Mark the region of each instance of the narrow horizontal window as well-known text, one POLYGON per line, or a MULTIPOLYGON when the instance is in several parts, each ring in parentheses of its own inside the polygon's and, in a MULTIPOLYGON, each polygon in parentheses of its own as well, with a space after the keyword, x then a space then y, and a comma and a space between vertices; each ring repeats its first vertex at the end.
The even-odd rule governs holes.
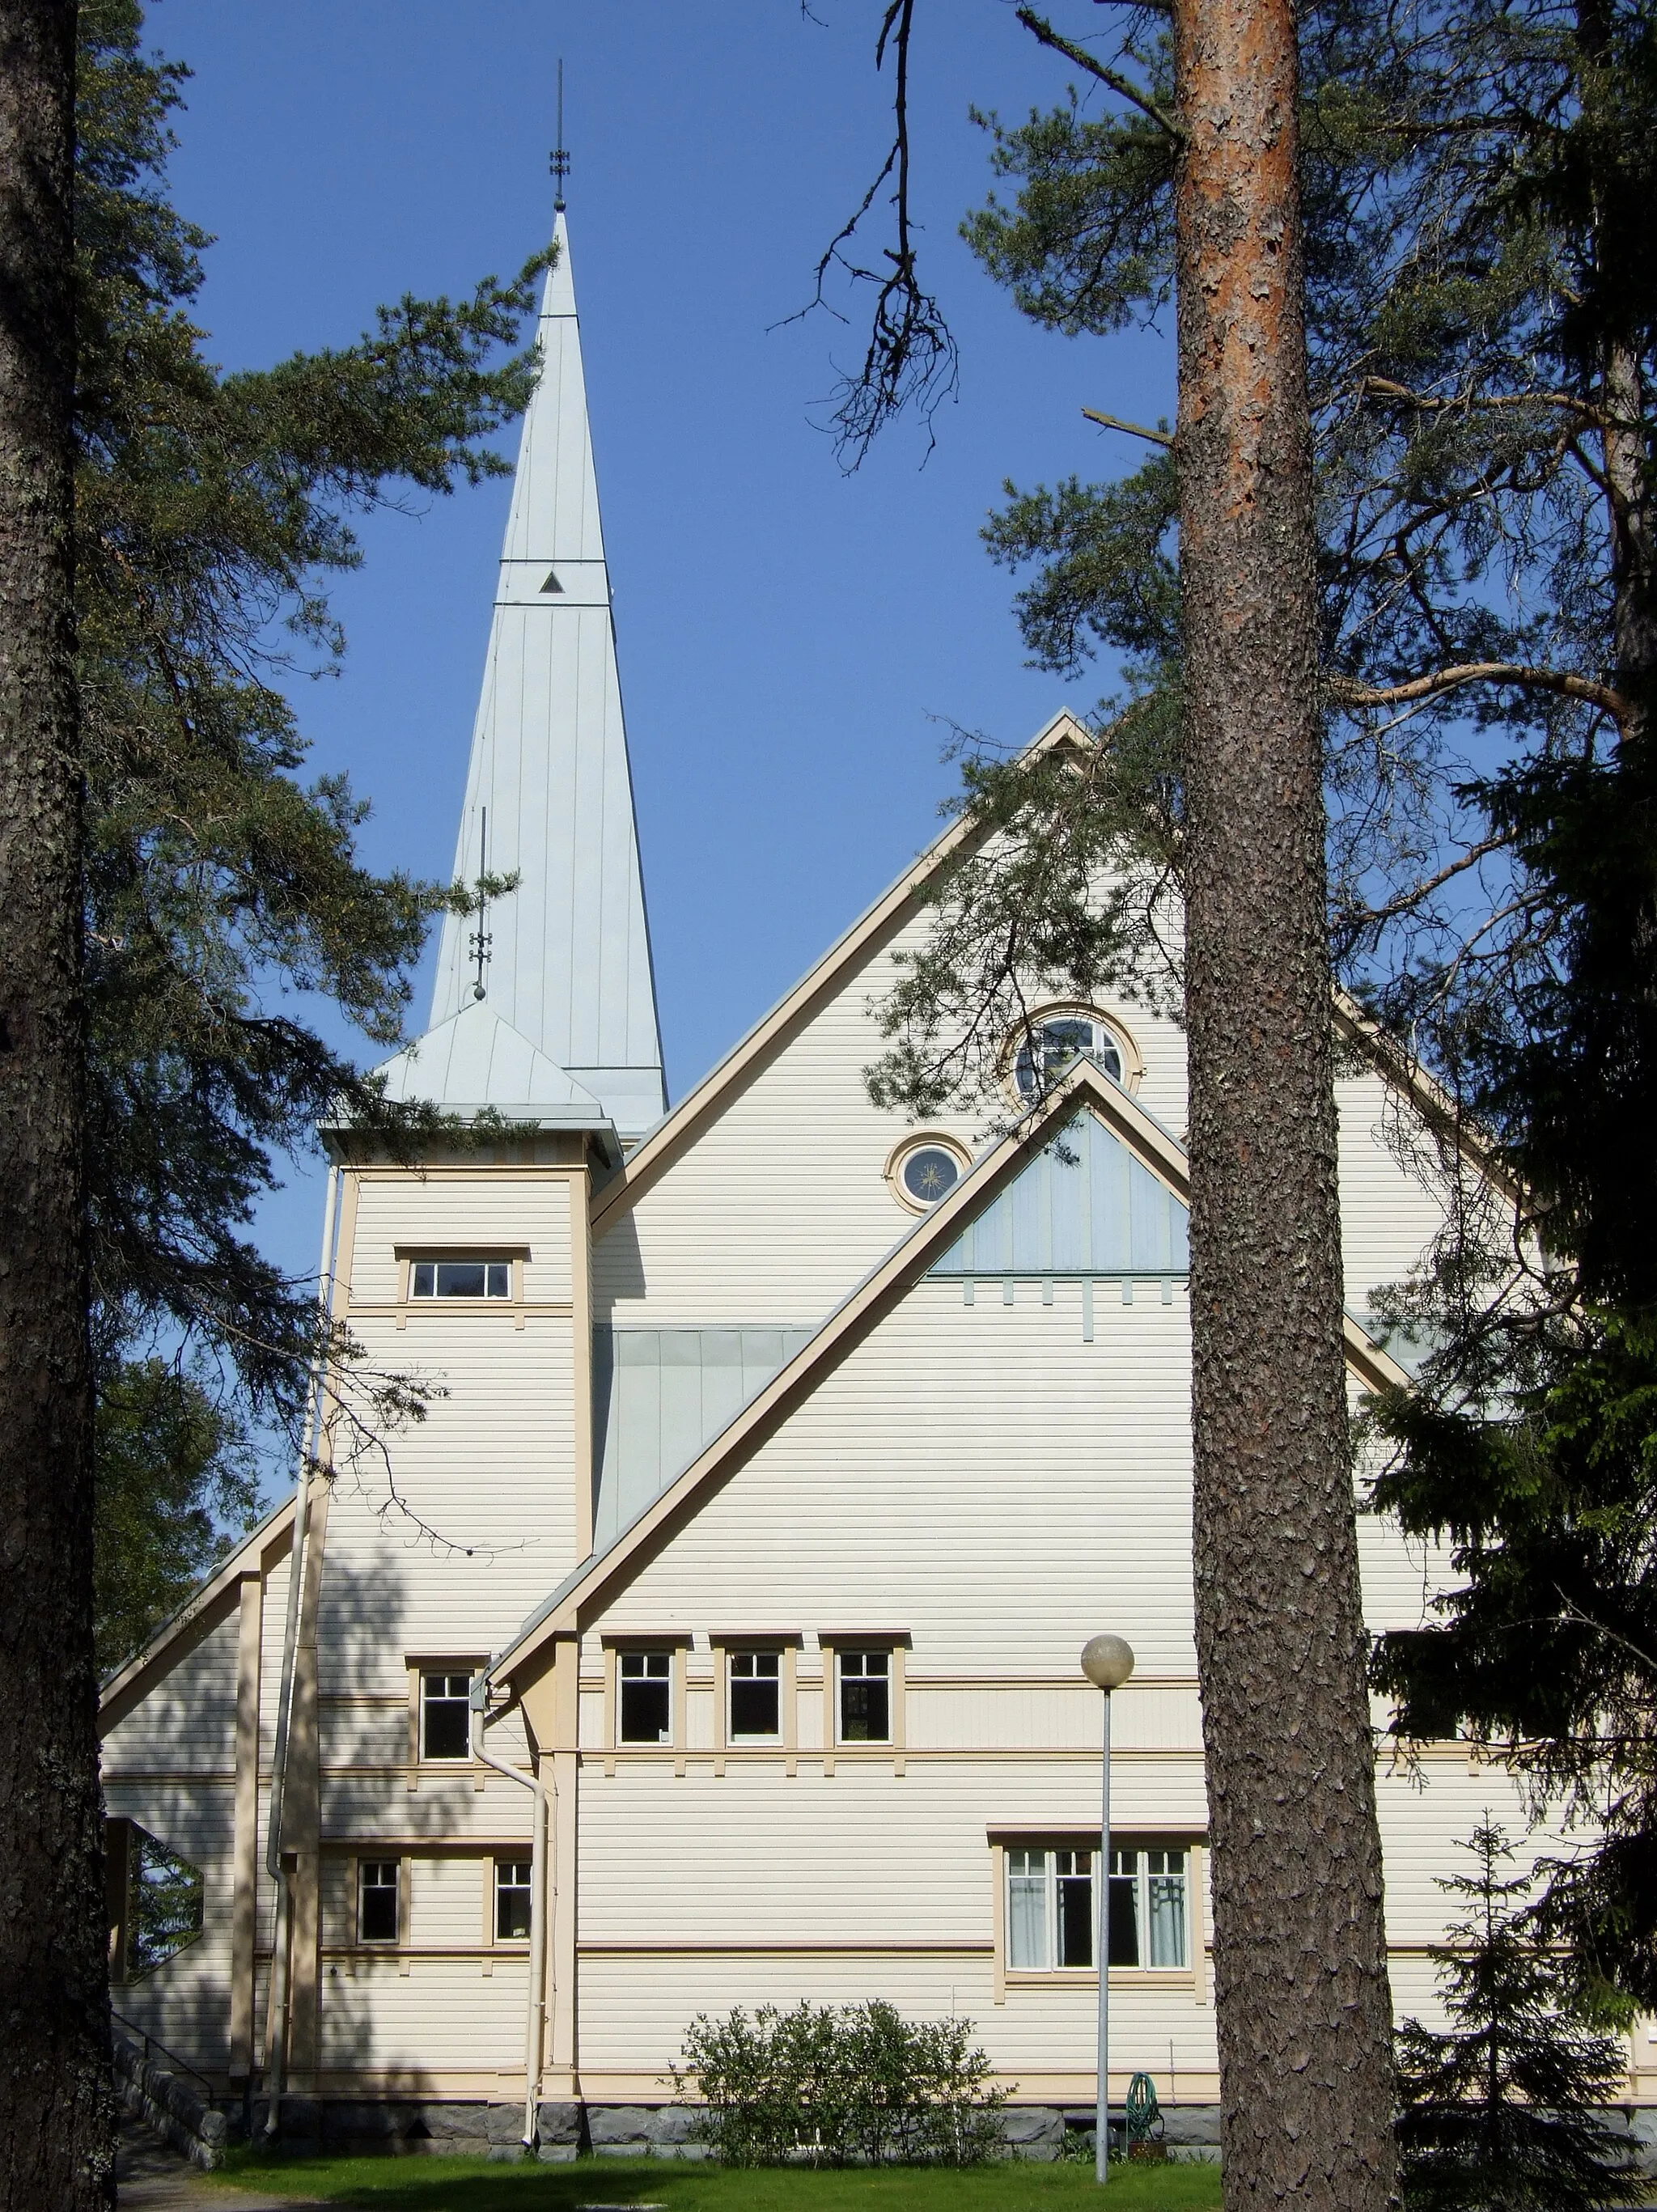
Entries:
POLYGON ((779 1741, 780 1736, 780 1655, 774 1651, 740 1651, 731 1654, 729 1662, 729 1735, 733 1743, 779 1741))
POLYGON ((666 1744, 671 1742, 671 1652, 665 1651, 622 1651, 618 1658, 619 1739, 622 1743, 666 1744))
POLYGON ((495 1865, 495 1931, 497 1941, 526 1940, 531 1933, 532 1892, 532 1863, 529 1861, 496 1861, 495 1865))
POLYGON ((416 1261, 410 1267, 410 1296, 416 1299, 511 1299, 511 1261, 482 1259, 476 1261, 416 1261))
POLYGON ((357 1939, 363 1943, 382 1942, 397 1943, 399 1936, 399 1890, 400 1863, 398 1859, 365 1860, 358 1862, 357 1939))
POLYGON ((839 1728, 841 1742, 848 1744, 861 1742, 884 1743, 890 1741, 890 1653, 887 1650, 841 1650, 838 1658, 840 1685, 839 1728))
POLYGON ((465 1760, 470 1758, 470 1674, 464 1673, 445 1672, 422 1674, 421 1718, 421 1757, 428 1761, 465 1760))

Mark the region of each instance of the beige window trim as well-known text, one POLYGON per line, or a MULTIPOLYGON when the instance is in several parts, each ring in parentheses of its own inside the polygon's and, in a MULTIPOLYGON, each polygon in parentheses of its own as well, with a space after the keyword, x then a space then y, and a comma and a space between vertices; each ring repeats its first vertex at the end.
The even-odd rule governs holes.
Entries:
MULTIPOLYGON (((574 1310, 571 1300, 542 1302, 531 1310, 525 1300, 525 1266, 533 1255, 529 1245, 485 1240, 464 1243, 396 1243, 397 1293, 393 1311, 398 1329, 406 1329, 410 1314, 439 1310, 446 1315, 462 1312, 486 1312, 500 1317, 511 1314, 515 1329, 522 1331, 529 1310, 569 1316, 574 1310), (414 1299, 411 1295, 411 1268, 416 1261, 448 1260, 483 1261, 505 1259, 511 1267, 511 1295, 508 1300, 470 1300, 414 1299)), ((382 1310, 356 1304, 355 1310, 361 1314, 382 1310)))
POLYGON ((902 1778, 907 1771, 906 1749, 907 1651, 912 1639, 909 1631, 879 1630, 819 1631, 818 1640, 823 1656, 824 1774, 832 1777, 835 1758, 842 1754, 861 1759, 874 1755, 892 1757, 895 1778, 902 1778), (889 1738, 884 1744, 845 1745, 840 1740, 839 1662, 841 1652, 847 1650, 885 1650, 889 1654, 889 1738))
MULTIPOLYGON (((1099 1878, 1099 1826, 1097 1823, 992 1824, 986 1830, 996 1884, 992 1917, 994 2002, 1004 2003, 1007 1987, 1098 1986, 1097 1966, 1012 1969, 1007 1963, 1005 1852, 1009 1846, 1035 1849, 1084 1849, 1093 1851, 1096 1883, 1099 1878)), ((1183 1850, 1187 1857, 1187 1932, 1188 1964, 1181 1968, 1114 1966, 1109 1971, 1110 1988, 1188 1990, 1198 2007, 1210 2002, 1204 1893, 1205 1849, 1202 1840, 1167 1825, 1128 1826, 1112 1822, 1111 1848, 1183 1850)))
POLYGON ((475 1791, 482 1791, 487 1787, 488 1768, 472 1753, 464 1759, 427 1759, 421 1754, 422 1677, 425 1673, 465 1673, 472 1676, 487 1664, 488 1654, 405 1654, 409 1683, 409 1729, 405 1774, 406 1790, 411 1795, 418 1790, 420 1778, 470 1776, 475 1791))
POLYGON ((725 1757, 783 1756, 786 1777, 793 1778, 798 1774, 798 1656, 802 1638, 798 1632, 711 1632, 710 1641, 714 1665, 716 1777, 724 1774, 725 1757), (779 1736, 772 1741, 737 1744, 731 1741, 729 1727, 730 1657, 738 1652, 775 1652, 779 1656, 779 1736))
POLYGON ((647 1632, 616 1632, 602 1633, 604 1696, 603 1755, 606 1778, 614 1778, 617 1754, 636 1757, 652 1753, 674 1757, 676 1775, 683 1776, 687 1740, 687 1653, 695 1638, 691 1632, 677 1629, 654 1633, 647 1632), (619 1736, 620 1707, 618 1653, 665 1650, 671 1651, 672 1663, 670 1678, 670 1744, 660 1746, 622 1745, 619 1736))

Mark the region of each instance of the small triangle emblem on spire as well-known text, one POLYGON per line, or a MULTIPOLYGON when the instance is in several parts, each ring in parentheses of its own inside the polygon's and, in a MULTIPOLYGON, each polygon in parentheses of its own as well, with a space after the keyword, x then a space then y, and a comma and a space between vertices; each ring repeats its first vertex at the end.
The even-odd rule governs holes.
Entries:
POLYGON ((549 571, 546 579, 540 589, 543 593, 561 593, 563 588, 558 580, 555 571, 549 571))

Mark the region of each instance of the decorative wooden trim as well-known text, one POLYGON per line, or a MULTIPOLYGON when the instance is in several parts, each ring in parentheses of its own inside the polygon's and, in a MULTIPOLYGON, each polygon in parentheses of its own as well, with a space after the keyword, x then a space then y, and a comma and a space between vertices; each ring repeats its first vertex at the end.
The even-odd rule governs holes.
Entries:
POLYGON ((590 1557, 593 1548, 596 1469, 592 1365, 593 1326, 589 1204, 586 1181, 572 1177, 568 1185, 574 1387, 573 1413, 574 1548, 575 1559, 590 1557))
POLYGON ((131 1899, 131 1821, 119 1816, 107 1816, 103 1824, 105 1908, 108 1926, 108 1958, 110 1978, 115 1987, 124 1986, 127 1977, 131 1899))
POLYGON ((264 1577, 254 1571, 240 1577, 236 1697, 229 2061, 233 2078, 250 2076, 254 2063, 255 1961, 258 1851, 260 1681, 263 1644, 264 1577))
MULTIPOLYGON (((762 1940, 709 1938, 679 1940, 622 1939, 583 1940, 578 1948, 582 1957, 654 1955, 744 1957, 750 1955, 786 1956, 944 1955, 973 1957, 990 1955, 992 1943, 981 1938, 959 1939, 868 1938, 822 1940, 762 1940)), ((1083 1970, 1065 1970, 1066 1973, 1078 1973, 1083 1970)))
POLYGON ((1006 1885, 1005 1845, 998 1838, 992 1837, 990 1843, 993 1881, 992 1934, 994 1965, 992 2002, 998 2007, 1005 2004, 1007 1983, 1006 1961, 1005 1893, 1006 1885))
POLYGON ((1211 2001, 1207 1919, 1207 1847, 1199 1840, 1188 1846, 1190 1868, 1188 1893, 1188 1915, 1193 1964, 1195 1978, 1194 2000, 1199 2007, 1206 2008, 1211 2001))
POLYGON ((695 1641, 695 1631, 682 1627, 658 1630, 604 1630, 599 1632, 599 1643, 605 1650, 675 1648, 691 1646, 695 1641))
MULTIPOLYGON (((1100 1840, 1100 1822, 1026 1820, 995 1822, 986 1825, 986 1838, 992 1844, 1096 1849, 1100 1840)), ((1200 1846, 1201 1832, 1176 1822, 1124 1821, 1112 1816, 1111 1831, 1113 1847, 1121 1839, 1130 1839, 1139 1848, 1160 1844, 1188 1851, 1200 1846)), ((1089 1756, 1096 1767, 1101 1755, 1096 1748, 1089 1756)), ((1118 1754, 1113 1752, 1113 1768, 1118 1754)))
MULTIPOLYGON (((509 1261, 524 1261, 533 1257, 531 1244, 519 1240, 480 1237, 461 1242, 448 1240, 399 1240, 393 1244, 394 1255, 401 1261, 410 1262, 417 1260, 509 1261)), ((451 1302, 458 1304, 489 1304, 487 1300, 451 1302)), ((442 1304, 446 1301, 435 1299, 421 1303, 442 1304)), ((495 1300, 497 1306, 504 1302, 495 1300)))

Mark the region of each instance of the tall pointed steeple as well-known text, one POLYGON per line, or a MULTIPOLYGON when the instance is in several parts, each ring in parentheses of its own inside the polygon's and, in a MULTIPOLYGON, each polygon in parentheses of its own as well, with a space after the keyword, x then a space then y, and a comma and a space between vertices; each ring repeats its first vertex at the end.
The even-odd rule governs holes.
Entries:
POLYGON ((556 260, 545 282, 537 332, 543 364, 524 421, 453 872, 458 880, 515 874, 516 888, 489 903, 486 917, 445 917, 428 1032, 386 1070, 393 1095, 575 1120, 584 1101, 625 1136, 642 1133, 665 1112, 665 1091, 630 776, 565 216, 555 216, 556 260), (563 1111, 547 1114, 562 1088, 563 1111))

